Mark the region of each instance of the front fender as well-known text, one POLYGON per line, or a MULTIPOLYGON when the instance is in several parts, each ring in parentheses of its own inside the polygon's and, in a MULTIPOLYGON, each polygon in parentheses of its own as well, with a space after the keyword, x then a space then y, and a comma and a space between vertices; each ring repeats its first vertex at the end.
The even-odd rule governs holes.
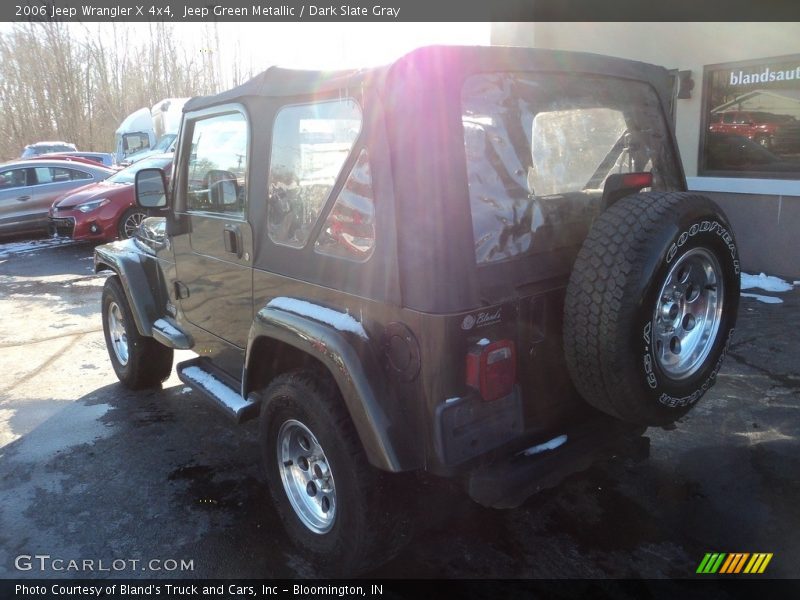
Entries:
POLYGON ((323 364, 335 379, 370 463, 383 470, 400 471, 422 467, 422 458, 410 442, 414 437, 405 416, 398 406, 398 400, 388 387, 382 370, 368 341, 350 332, 343 332, 330 325, 278 308, 267 306, 258 312, 250 331, 244 372, 243 391, 249 392, 247 372, 259 357, 251 355, 256 341, 264 337, 285 343, 313 357, 323 364))
POLYGON ((147 257, 139 252, 132 238, 107 244, 96 247, 94 253, 94 266, 95 272, 110 270, 118 275, 126 295, 137 329, 141 335, 151 337, 153 324, 160 315, 158 299, 167 291, 158 289, 159 286, 148 277, 143 262, 147 257))

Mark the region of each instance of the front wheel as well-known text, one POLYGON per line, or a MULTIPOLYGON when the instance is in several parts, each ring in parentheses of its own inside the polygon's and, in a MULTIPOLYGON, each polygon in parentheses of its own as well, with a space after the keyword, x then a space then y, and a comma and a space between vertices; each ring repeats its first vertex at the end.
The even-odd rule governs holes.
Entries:
POLYGON ((266 390, 260 421, 262 452, 269 489, 279 515, 292 541, 302 549, 323 574, 330 576, 349 576, 363 572, 386 561, 400 549, 405 540, 407 523, 392 491, 389 476, 378 471, 369 464, 337 388, 331 378, 309 371, 301 370, 284 374, 276 378, 266 390))
POLYGON ((117 276, 109 276, 105 282, 102 297, 102 316, 105 341, 113 369, 121 382, 130 389, 139 389, 158 386, 170 376, 173 360, 173 350, 163 345, 152 338, 143 336, 138 331, 122 285, 117 276))
POLYGON ((120 218, 118 225, 118 235, 120 239, 127 239, 133 237, 144 219, 148 216, 143 210, 136 207, 133 207, 126 210, 120 218))

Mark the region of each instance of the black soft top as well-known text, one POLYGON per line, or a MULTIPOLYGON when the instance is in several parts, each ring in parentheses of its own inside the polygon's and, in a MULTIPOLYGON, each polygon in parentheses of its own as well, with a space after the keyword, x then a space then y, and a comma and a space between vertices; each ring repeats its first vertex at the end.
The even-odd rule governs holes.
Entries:
MULTIPOLYGON (((670 104, 672 81, 666 69, 639 62, 590 54, 525 48, 434 46, 416 49, 388 65, 361 70, 315 71, 270 68, 240 86, 214 96, 194 98, 184 106, 185 113, 233 103, 244 105, 257 125, 252 131, 254 147, 268 154, 272 117, 285 104, 344 97, 356 98, 364 111, 364 123, 360 143, 382 158, 373 183, 380 188, 381 200, 393 222, 387 222, 382 250, 364 264, 323 257, 309 245, 301 250, 272 243, 266 236, 258 238, 255 263, 287 276, 375 299, 389 299, 421 312, 448 313, 469 310, 482 305, 487 296, 485 278, 502 283, 496 295, 506 296, 506 287, 524 277, 526 282, 568 274, 573 255, 556 251, 553 265, 542 260, 504 263, 482 271, 476 266, 471 214, 465 203, 468 193, 461 104, 462 83, 473 74, 502 71, 585 74, 640 81, 650 85, 658 96, 665 115, 670 104), (321 266, 325 261, 338 261, 334 269, 321 266), (390 274, 398 273, 397 283, 390 274)), ((251 169, 249 190, 267 190, 268 169, 251 169)), ((252 203, 250 216, 260 223, 266 222, 266 203, 252 203)))
POLYGON ((506 68, 512 70, 592 73, 648 81, 655 89, 666 106, 671 92, 671 82, 666 69, 641 62, 586 53, 527 48, 494 46, 430 46, 417 49, 399 58, 391 64, 367 69, 329 71, 289 69, 273 66, 236 87, 212 96, 194 97, 184 105, 184 113, 226 103, 238 102, 249 97, 284 97, 316 94, 383 84, 390 73, 398 75, 406 74, 438 76, 444 67, 473 70, 506 68))

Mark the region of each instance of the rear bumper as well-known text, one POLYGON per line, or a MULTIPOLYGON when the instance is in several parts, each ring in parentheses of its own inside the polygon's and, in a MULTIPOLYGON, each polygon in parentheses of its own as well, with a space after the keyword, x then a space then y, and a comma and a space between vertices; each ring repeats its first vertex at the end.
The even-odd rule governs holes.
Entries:
POLYGON ((566 435, 567 441, 556 448, 528 456, 521 452, 508 455, 477 467, 468 473, 466 481, 467 492, 472 499, 482 505, 495 508, 514 508, 539 491, 556 485, 569 475, 585 470, 597 461, 617 456, 627 456, 640 459, 649 456, 649 438, 643 436, 646 427, 627 424, 610 417, 598 416, 597 418, 533 442, 531 446, 542 443, 561 435, 566 435))

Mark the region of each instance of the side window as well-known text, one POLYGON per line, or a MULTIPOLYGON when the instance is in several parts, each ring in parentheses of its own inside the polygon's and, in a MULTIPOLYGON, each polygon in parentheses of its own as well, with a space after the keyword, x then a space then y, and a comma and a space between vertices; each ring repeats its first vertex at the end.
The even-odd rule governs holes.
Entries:
POLYGON ((82 171, 73 169, 62 169, 67 172, 67 175, 70 180, 83 180, 92 179, 92 174, 82 171))
POLYGON ((234 112, 198 120, 193 123, 191 155, 189 159, 187 185, 187 211, 209 212, 235 216, 244 216, 246 196, 248 131, 245 117, 240 113, 234 112))
POLYGON ((36 167, 34 170, 36 174, 36 179, 38 184, 44 184, 53 182, 53 169, 45 167, 36 167))
POLYGON ((57 183, 75 180, 87 179, 91 179, 91 176, 87 173, 73 169, 56 167, 51 169, 52 182, 57 183))
POLYGON ((366 261, 372 254, 375 244, 375 209, 370 167, 366 149, 362 150, 334 204, 315 243, 315 250, 321 254, 360 261, 366 261))
POLYGON ((268 186, 268 230, 270 238, 275 243, 299 248, 305 246, 361 128, 361 111, 357 103, 349 99, 302 105, 287 106, 279 111, 274 124, 268 186))
POLYGON ((12 169, 0 172, 0 189, 10 189, 19 187, 23 187, 27 185, 26 178, 26 169, 12 169))

